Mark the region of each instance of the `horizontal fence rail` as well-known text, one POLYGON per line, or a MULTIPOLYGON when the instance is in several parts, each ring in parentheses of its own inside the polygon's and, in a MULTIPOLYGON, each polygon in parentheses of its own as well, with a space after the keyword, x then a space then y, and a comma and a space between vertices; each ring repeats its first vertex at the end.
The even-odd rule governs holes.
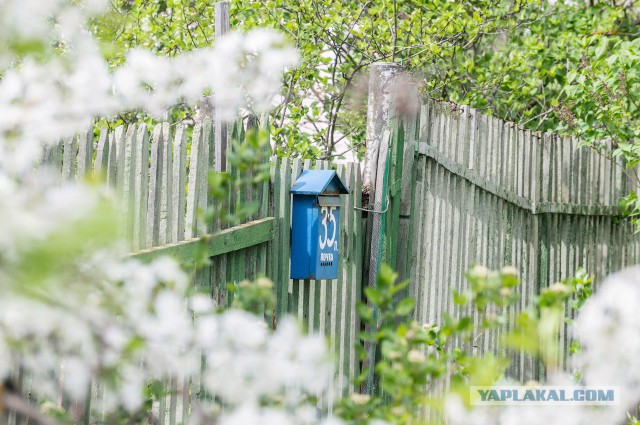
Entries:
POLYGON ((272 217, 267 217, 223 230, 213 234, 202 237, 194 238, 180 242, 133 252, 131 257, 144 261, 148 261, 166 255, 173 257, 184 263, 192 261, 196 254, 196 250, 200 244, 206 243, 208 256, 213 257, 244 249, 270 241, 275 237, 277 229, 276 224, 276 219, 272 217))

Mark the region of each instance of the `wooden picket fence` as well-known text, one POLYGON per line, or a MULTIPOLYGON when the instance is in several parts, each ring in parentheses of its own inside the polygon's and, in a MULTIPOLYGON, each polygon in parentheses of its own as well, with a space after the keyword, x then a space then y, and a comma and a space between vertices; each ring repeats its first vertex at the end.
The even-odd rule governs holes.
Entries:
MULTIPOLYGON (((579 148, 576 140, 531 132, 466 107, 418 98, 415 113, 368 117, 381 120, 376 127, 381 145, 367 147, 378 150, 374 182, 363 181, 363 164, 276 158, 270 159, 271 179, 257 188, 229 195, 229 201, 257 202, 259 209, 244 222, 231 227, 221 222, 204 223, 197 212, 215 202, 207 192, 207 172, 215 163, 215 128, 209 121, 189 127, 180 124, 158 123, 151 132, 144 124, 76 135, 47 150, 42 160, 64 181, 100 173, 124 198, 121 219, 134 256, 144 261, 167 254, 190 263, 202 235, 209 234, 210 266, 193 271, 195 285, 224 306, 233 302, 226 284, 266 275, 275 282, 276 302, 274 312, 265 312, 265 319, 274 328, 283 316, 293 314, 311 330, 327 336, 336 362, 337 396, 356 391, 377 392, 372 378, 361 388, 355 388, 352 382, 362 369, 355 352, 361 327, 355 306, 383 261, 411 282, 403 295, 417 299, 413 318, 422 323, 439 323, 446 312, 454 316, 463 313, 453 301, 454 292, 466 289, 465 273, 474 263, 493 268, 512 265, 521 271, 520 304, 508 313, 514 318, 542 288, 573 274, 579 266, 596 275, 598 283, 607 275, 639 260, 640 240, 621 216, 616 202, 634 186, 621 163, 610 162, 588 148, 579 148), (339 279, 333 280, 289 280, 291 185, 304 169, 324 169, 335 168, 350 190, 340 209, 339 279)), ((175 377, 166 385, 176 390, 154 407, 162 424, 187 423, 189 414, 188 396, 192 384, 175 377)), ((514 357, 509 374, 520 380, 539 379, 544 372, 535 360, 521 353, 514 357)), ((502 351, 499 332, 476 335, 467 351, 502 351)), ((100 417, 101 389, 95 384, 84 423, 95 423, 100 417)), ((228 140, 243 139, 246 130, 240 121, 226 129, 228 140)), ((559 362, 565 362, 569 338, 565 338, 565 352, 559 354, 559 362)), ((21 377, 26 388, 29 377, 21 377)))
MULTIPOLYGON (((271 180, 238 193, 229 193, 228 206, 233 209, 236 200, 258 203, 259 209, 243 223, 230 227, 220 220, 204 224, 200 211, 215 202, 209 195, 207 173, 214 163, 214 130, 209 121, 189 126, 158 122, 151 131, 143 124, 116 127, 112 132, 103 127, 96 135, 92 130, 64 140, 45 151, 42 162, 60 182, 100 175, 123 199, 120 218, 124 237, 130 245, 133 257, 146 262, 165 254, 173 256, 188 266, 192 262, 202 235, 209 234, 209 266, 192 270, 194 286, 208 292, 220 306, 231 306, 233 294, 227 291, 227 284, 266 275, 274 281, 277 300, 274 312, 264 312, 267 323, 274 327, 282 316, 294 315, 311 330, 326 336, 337 365, 335 371, 338 386, 333 398, 353 392, 352 382, 359 369, 354 342, 360 327, 354 306, 360 298, 362 273, 363 230, 361 216, 353 207, 361 204, 362 183, 360 164, 350 163, 337 165, 337 171, 352 193, 344 198, 341 210, 340 249, 343 259, 338 280, 297 281, 289 279, 291 184, 304 169, 327 169, 331 165, 326 161, 310 161, 271 158, 271 180)), ((188 422, 190 398, 193 383, 175 377, 165 382, 170 394, 153 408, 161 423, 173 425, 188 422)), ((85 407, 84 423, 98 423, 103 416, 101 407, 104 393, 97 382, 85 407)), ((228 140, 242 140, 246 132, 242 121, 228 127, 228 140)), ((15 377, 28 393, 29 377, 16 370, 15 377)), ((239 172, 230 165, 227 173, 238 176, 239 172)), ((321 400, 325 407, 332 408, 332 400, 321 400)), ((10 417, 10 425, 18 424, 15 417, 10 417)))
MULTIPOLYGON (((445 313, 457 318, 463 313, 479 319, 470 309, 462 311, 454 302, 454 293, 468 289, 465 273, 476 263, 491 269, 513 266, 520 271, 519 304, 507 312, 512 319, 532 302, 541 289, 572 275, 581 267, 596 276, 596 287, 608 274, 637 263, 640 258, 640 238, 623 216, 618 205, 619 199, 638 186, 620 161, 612 162, 591 149, 579 146, 576 140, 555 135, 534 133, 464 106, 428 100, 421 104, 416 114, 391 119, 386 122, 388 154, 380 169, 386 169, 384 192, 388 198, 389 206, 383 230, 379 234, 380 257, 411 281, 407 295, 417 300, 413 318, 421 323, 440 324, 445 313), (395 164, 393 157, 404 156, 402 169, 395 164), (406 152, 415 152, 409 159, 406 152)), ((523 381, 544 378, 545 370, 538 361, 522 353, 512 356, 509 377, 523 381)), ((454 341, 451 346, 460 345, 468 352, 505 352, 499 331, 476 333, 471 342, 454 341)), ((564 343, 558 355, 558 365, 571 369, 568 359, 570 339, 568 324, 560 332, 564 343)), ((432 391, 441 392, 444 387, 439 386, 432 391)))
MULTIPOLYGON (((634 186, 620 160, 615 164, 591 149, 578 147, 576 140, 549 134, 536 134, 468 108, 439 102, 427 102, 421 109, 415 188, 416 215, 411 222, 422 224, 413 229, 412 295, 417 299, 416 319, 430 323, 438 323, 445 311, 459 313, 453 302, 453 291, 466 288, 464 274, 474 263, 497 269, 510 264, 521 272, 520 304, 509 313, 513 317, 529 304, 542 288, 571 276, 581 267, 596 276, 596 282, 601 282, 606 275, 637 262, 640 254, 640 240, 631 225, 623 219, 617 202, 634 186)), ((521 354, 512 361, 510 376, 524 381, 541 378, 544 372, 531 358, 521 354)), ((500 334, 493 332, 475 337, 476 348, 479 352, 500 349, 500 334)), ((566 366, 569 338, 565 338, 564 352, 559 353, 559 361, 566 366)))

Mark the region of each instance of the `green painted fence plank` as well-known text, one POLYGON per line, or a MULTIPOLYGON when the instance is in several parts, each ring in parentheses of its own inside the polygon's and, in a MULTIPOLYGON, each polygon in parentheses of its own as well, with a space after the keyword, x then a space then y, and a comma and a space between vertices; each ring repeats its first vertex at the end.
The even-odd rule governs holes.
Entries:
POLYGON ((133 249, 139 249, 146 246, 146 236, 147 226, 146 226, 148 202, 149 168, 149 135, 146 125, 143 124, 138 127, 134 143, 135 155, 132 166, 134 187, 132 211, 133 229, 133 249))
POLYGON ((94 167, 94 174, 101 175, 105 178, 107 177, 107 171, 110 145, 109 140, 109 133, 107 128, 103 127, 100 131, 96 151, 96 155, 94 167))
POLYGON ((76 163, 77 159, 78 147, 78 136, 73 136, 65 139, 63 145, 63 151, 62 174, 63 180, 70 180, 74 178, 76 174, 77 165, 76 163))
POLYGON ((90 173, 92 168, 93 154, 94 142, 93 125, 88 131, 78 134, 78 140, 79 144, 78 148, 77 171, 77 178, 81 179, 90 173))
POLYGON ((181 124, 177 129, 174 138, 173 146, 172 179, 172 189, 171 193, 172 197, 169 203, 170 208, 172 209, 170 227, 169 231, 170 235, 169 241, 175 243, 184 239, 185 219, 186 199, 187 169, 186 171, 187 155, 187 145, 186 128, 181 124))
POLYGON ((198 246, 203 243, 208 244, 208 255, 212 257, 236 251, 265 242, 273 240, 277 231, 276 219, 272 217, 268 217, 226 229, 214 234, 209 235, 159 247, 133 252, 131 257, 144 261, 150 261, 160 256, 168 255, 185 262, 191 262, 198 246))
POLYGON ((150 170, 149 175, 149 188, 147 206, 146 229, 146 241, 145 248, 159 245, 162 188, 163 152, 164 145, 161 125, 157 125, 154 129, 151 146, 150 170))

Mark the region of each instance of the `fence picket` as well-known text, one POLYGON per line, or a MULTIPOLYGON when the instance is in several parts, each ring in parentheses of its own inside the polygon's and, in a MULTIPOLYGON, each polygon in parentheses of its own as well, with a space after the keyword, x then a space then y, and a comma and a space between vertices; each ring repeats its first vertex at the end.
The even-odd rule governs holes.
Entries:
POLYGON ((159 229, 159 244, 162 245, 169 243, 172 239, 171 232, 173 220, 173 214, 174 210, 171 206, 173 199, 173 140, 170 125, 167 123, 162 123, 161 128, 161 136, 159 136, 162 146, 159 150, 162 154, 159 163, 161 163, 160 178, 161 178, 160 189, 160 206, 159 229))
POLYGON ((203 137, 202 124, 199 123, 194 126, 191 147, 191 154, 189 164, 188 191, 186 204, 187 208, 186 214, 184 239, 189 239, 196 236, 199 232, 198 225, 198 209, 202 207, 200 203, 202 198, 200 193, 202 185, 203 173, 207 158, 204 147, 205 142, 203 137))
POLYGON ((106 173, 108 165, 109 149, 109 133, 107 128, 105 127, 100 129, 96 150, 96 156, 93 170, 95 174, 100 175, 106 178, 106 173))
POLYGON ((86 132, 78 134, 78 147, 77 170, 77 177, 81 178, 89 174, 92 168, 94 141, 93 127, 86 132))
POLYGON ((107 161, 106 178, 107 184, 112 187, 117 187, 117 161, 118 149, 116 136, 117 132, 116 128, 116 133, 110 133, 108 136, 108 147, 109 145, 107 161))
POLYGON ((171 190, 172 201, 170 204, 171 211, 170 232, 171 237, 170 242, 174 243, 183 239, 185 228, 185 214, 186 200, 185 196, 186 182, 186 169, 187 143, 186 128, 181 124, 177 129, 175 134, 173 148, 172 191, 171 190))
POLYGON ((72 136, 65 139, 63 143, 63 153, 62 172, 62 176, 63 180, 69 180, 75 178, 76 174, 77 164, 78 142, 77 136, 72 136))
POLYGON ((160 237, 160 215, 161 209, 163 166, 164 152, 163 154, 164 143, 163 138, 162 125, 158 125, 154 128, 152 140, 149 183, 149 191, 146 224, 146 242, 145 247, 150 247, 159 245, 160 237))
POLYGON ((149 180, 149 137, 146 125, 142 124, 137 129, 135 140, 134 176, 133 211, 133 249, 139 249, 145 246, 146 242, 146 232, 147 228, 146 223, 148 202, 149 180))

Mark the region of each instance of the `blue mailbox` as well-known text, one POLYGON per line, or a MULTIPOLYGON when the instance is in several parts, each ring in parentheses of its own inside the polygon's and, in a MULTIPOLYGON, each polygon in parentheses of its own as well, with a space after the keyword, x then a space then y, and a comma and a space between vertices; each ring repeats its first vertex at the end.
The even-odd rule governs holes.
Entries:
POLYGON ((293 184, 290 192, 293 196, 292 215, 291 264, 291 279, 336 279, 338 275, 340 218, 339 210, 341 203, 340 195, 349 193, 348 189, 334 170, 305 170, 293 184))

